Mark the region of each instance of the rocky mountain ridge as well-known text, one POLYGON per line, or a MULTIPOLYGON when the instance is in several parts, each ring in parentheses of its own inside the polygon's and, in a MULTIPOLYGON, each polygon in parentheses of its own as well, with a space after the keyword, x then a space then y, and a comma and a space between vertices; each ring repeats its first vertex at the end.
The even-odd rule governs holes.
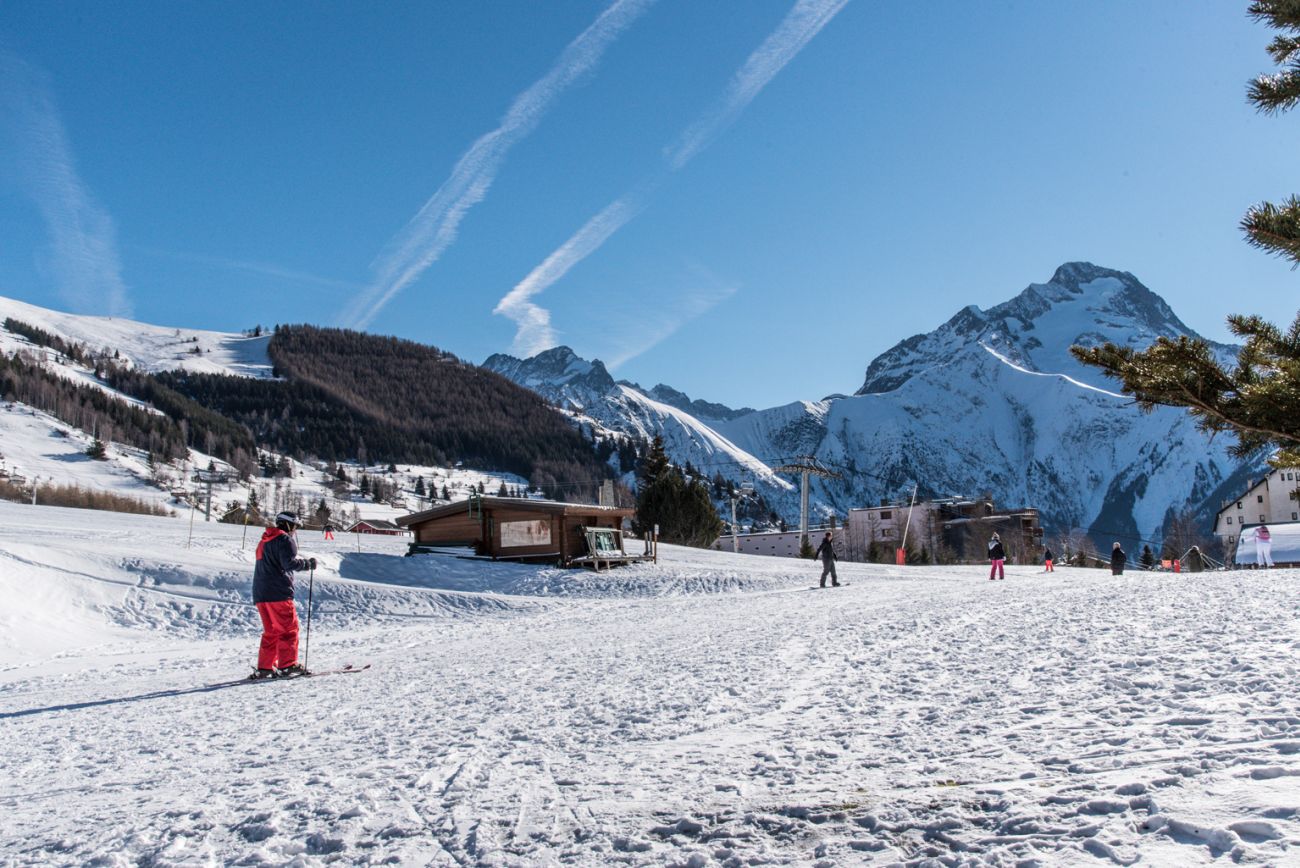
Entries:
MULTIPOLYGON (((679 392, 663 385, 648 393, 628 383, 615 383, 599 362, 586 362, 564 347, 526 361, 495 355, 484 365, 614 430, 637 436, 663 435, 675 462, 717 467, 728 478, 772 487, 768 495, 790 518, 798 513, 788 481, 754 475, 752 464, 772 465, 808 453, 842 474, 842 479, 815 481, 817 507, 843 516, 847 510, 900 496, 914 484, 930 495, 972 495, 989 490, 1000 504, 1039 507, 1045 525, 1056 534, 1085 530, 1095 538, 1157 541, 1170 516, 1190 509, 1204 515, 1237 489, 1259 462, 1243 464, 1229 457, 1225 438, 1212 441, 1197 430, 1185 411, 1167 408, 1143 415, 1096 370, 1084 367, 1069 354, 1068 346, 1108 341, 1143 348, 1160 336, 1195 335, 1163 300, 1131 274, 1081 262, 1064 263, 1046 283, 1030 285, 1008 301, 986 310, 968 306, 931 332, 906 339, 871 361, 857 393, 710 418, 685 410, 702 402, 655 400, 679 392), (718 441, 727 443, 730 463, 719 461, 718 441)), ((1214 345, 1226 358, 1234 348, 1214 345)))

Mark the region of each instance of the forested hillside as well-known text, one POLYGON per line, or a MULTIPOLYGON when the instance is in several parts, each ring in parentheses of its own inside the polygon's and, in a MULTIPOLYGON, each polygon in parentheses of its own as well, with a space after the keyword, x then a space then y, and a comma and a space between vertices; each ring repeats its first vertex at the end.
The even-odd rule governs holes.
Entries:
MULTIPOLYGON (((268 348, 279 379, 271 381, 221 375, 166 372, 149 379, 249 429, 259 445, 279 452, 325 459, 448 465, 460 461, 470 466, 514 472, 562 497, 591 496, 608 471, 588 442, 537 396, 498 375, 467 364, 434 348, 408 341, 311 326, 278 326, 268 348)), ((138 395, 142 387, 137 383, 130 391, 138 395)))

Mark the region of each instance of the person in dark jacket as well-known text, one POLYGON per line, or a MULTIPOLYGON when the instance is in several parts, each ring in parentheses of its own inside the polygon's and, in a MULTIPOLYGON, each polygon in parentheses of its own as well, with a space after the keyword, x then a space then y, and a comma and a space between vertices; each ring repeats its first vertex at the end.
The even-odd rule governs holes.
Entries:
POLYGON ((820 580, 820 587, 825 587, 827 574, 831 576, 833 588, 840 585, 837 578, 835 563, 836 558, 833 548, 833 533, 828 531, 815 553, 814 558, 822 558, 823 568, 820 580))
POLYGON ((1053 553, 1050 548, 1046 548, 1044 553, 1045 567, 1045 572, 1054 572, 1053 562, 1054 558, 1053 553))
POLYGON ((1121 547, 1121 545, 1117 540, 1113 545, 1110 562, 1112 571, 1112 575, 1123 575, 1123 571, 1128 557, 1121 547))
POLYGON ((296 530, 301 524, 296 513, 286 511, 276 515, 274 527, 267 528, 257 546, 253 590, 253 601, 258 611, 263 627, 256 672, 250 677, 259 678, 304 674, 305 670, 297 660, 299 623, 294 602, 294 571, 316 568, 316 559, 298 557, 296 530))
POLYGON ((988 543, 988 555, 991 565, 989 580, 1005 580, 1005 572, 1004 568, 1006 555, 998 534, 994 533, 988 543))

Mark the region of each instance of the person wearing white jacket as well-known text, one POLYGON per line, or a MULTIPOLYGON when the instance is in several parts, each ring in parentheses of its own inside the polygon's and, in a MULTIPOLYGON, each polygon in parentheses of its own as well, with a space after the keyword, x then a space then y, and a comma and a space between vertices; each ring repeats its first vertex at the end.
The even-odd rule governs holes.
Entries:
POLYGON ((1256 563, 1257 567, 1273 567, 1274 563, 1271 554, 1271 533, 1265 525, 1261 525, 1255 529, 1256 563))

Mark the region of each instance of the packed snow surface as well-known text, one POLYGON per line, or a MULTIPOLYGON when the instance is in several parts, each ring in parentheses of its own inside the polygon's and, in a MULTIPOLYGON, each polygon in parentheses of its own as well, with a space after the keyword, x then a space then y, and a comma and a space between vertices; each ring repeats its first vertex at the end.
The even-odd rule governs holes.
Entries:
POLYGON ((1299 570, 1109 575, 1108 571, 1010 566, 1005 582, 989 582, 984 569, 839 564, 842 588, 816 589, 817 568, 808 562, 663 547, 661 561, 599 574, 435 555, 403 559, 401 538, 300 536, 302 553, 317 556, 309 666, 372 663, 364 672, 281 682, 245 682, 259 634, 249 597, 255 530, 199 522, 189 543, 187 521, 0 503, 0 860, 15 865, 374 864, 490 865, 1207 864, 1300 864, 1299 570))

